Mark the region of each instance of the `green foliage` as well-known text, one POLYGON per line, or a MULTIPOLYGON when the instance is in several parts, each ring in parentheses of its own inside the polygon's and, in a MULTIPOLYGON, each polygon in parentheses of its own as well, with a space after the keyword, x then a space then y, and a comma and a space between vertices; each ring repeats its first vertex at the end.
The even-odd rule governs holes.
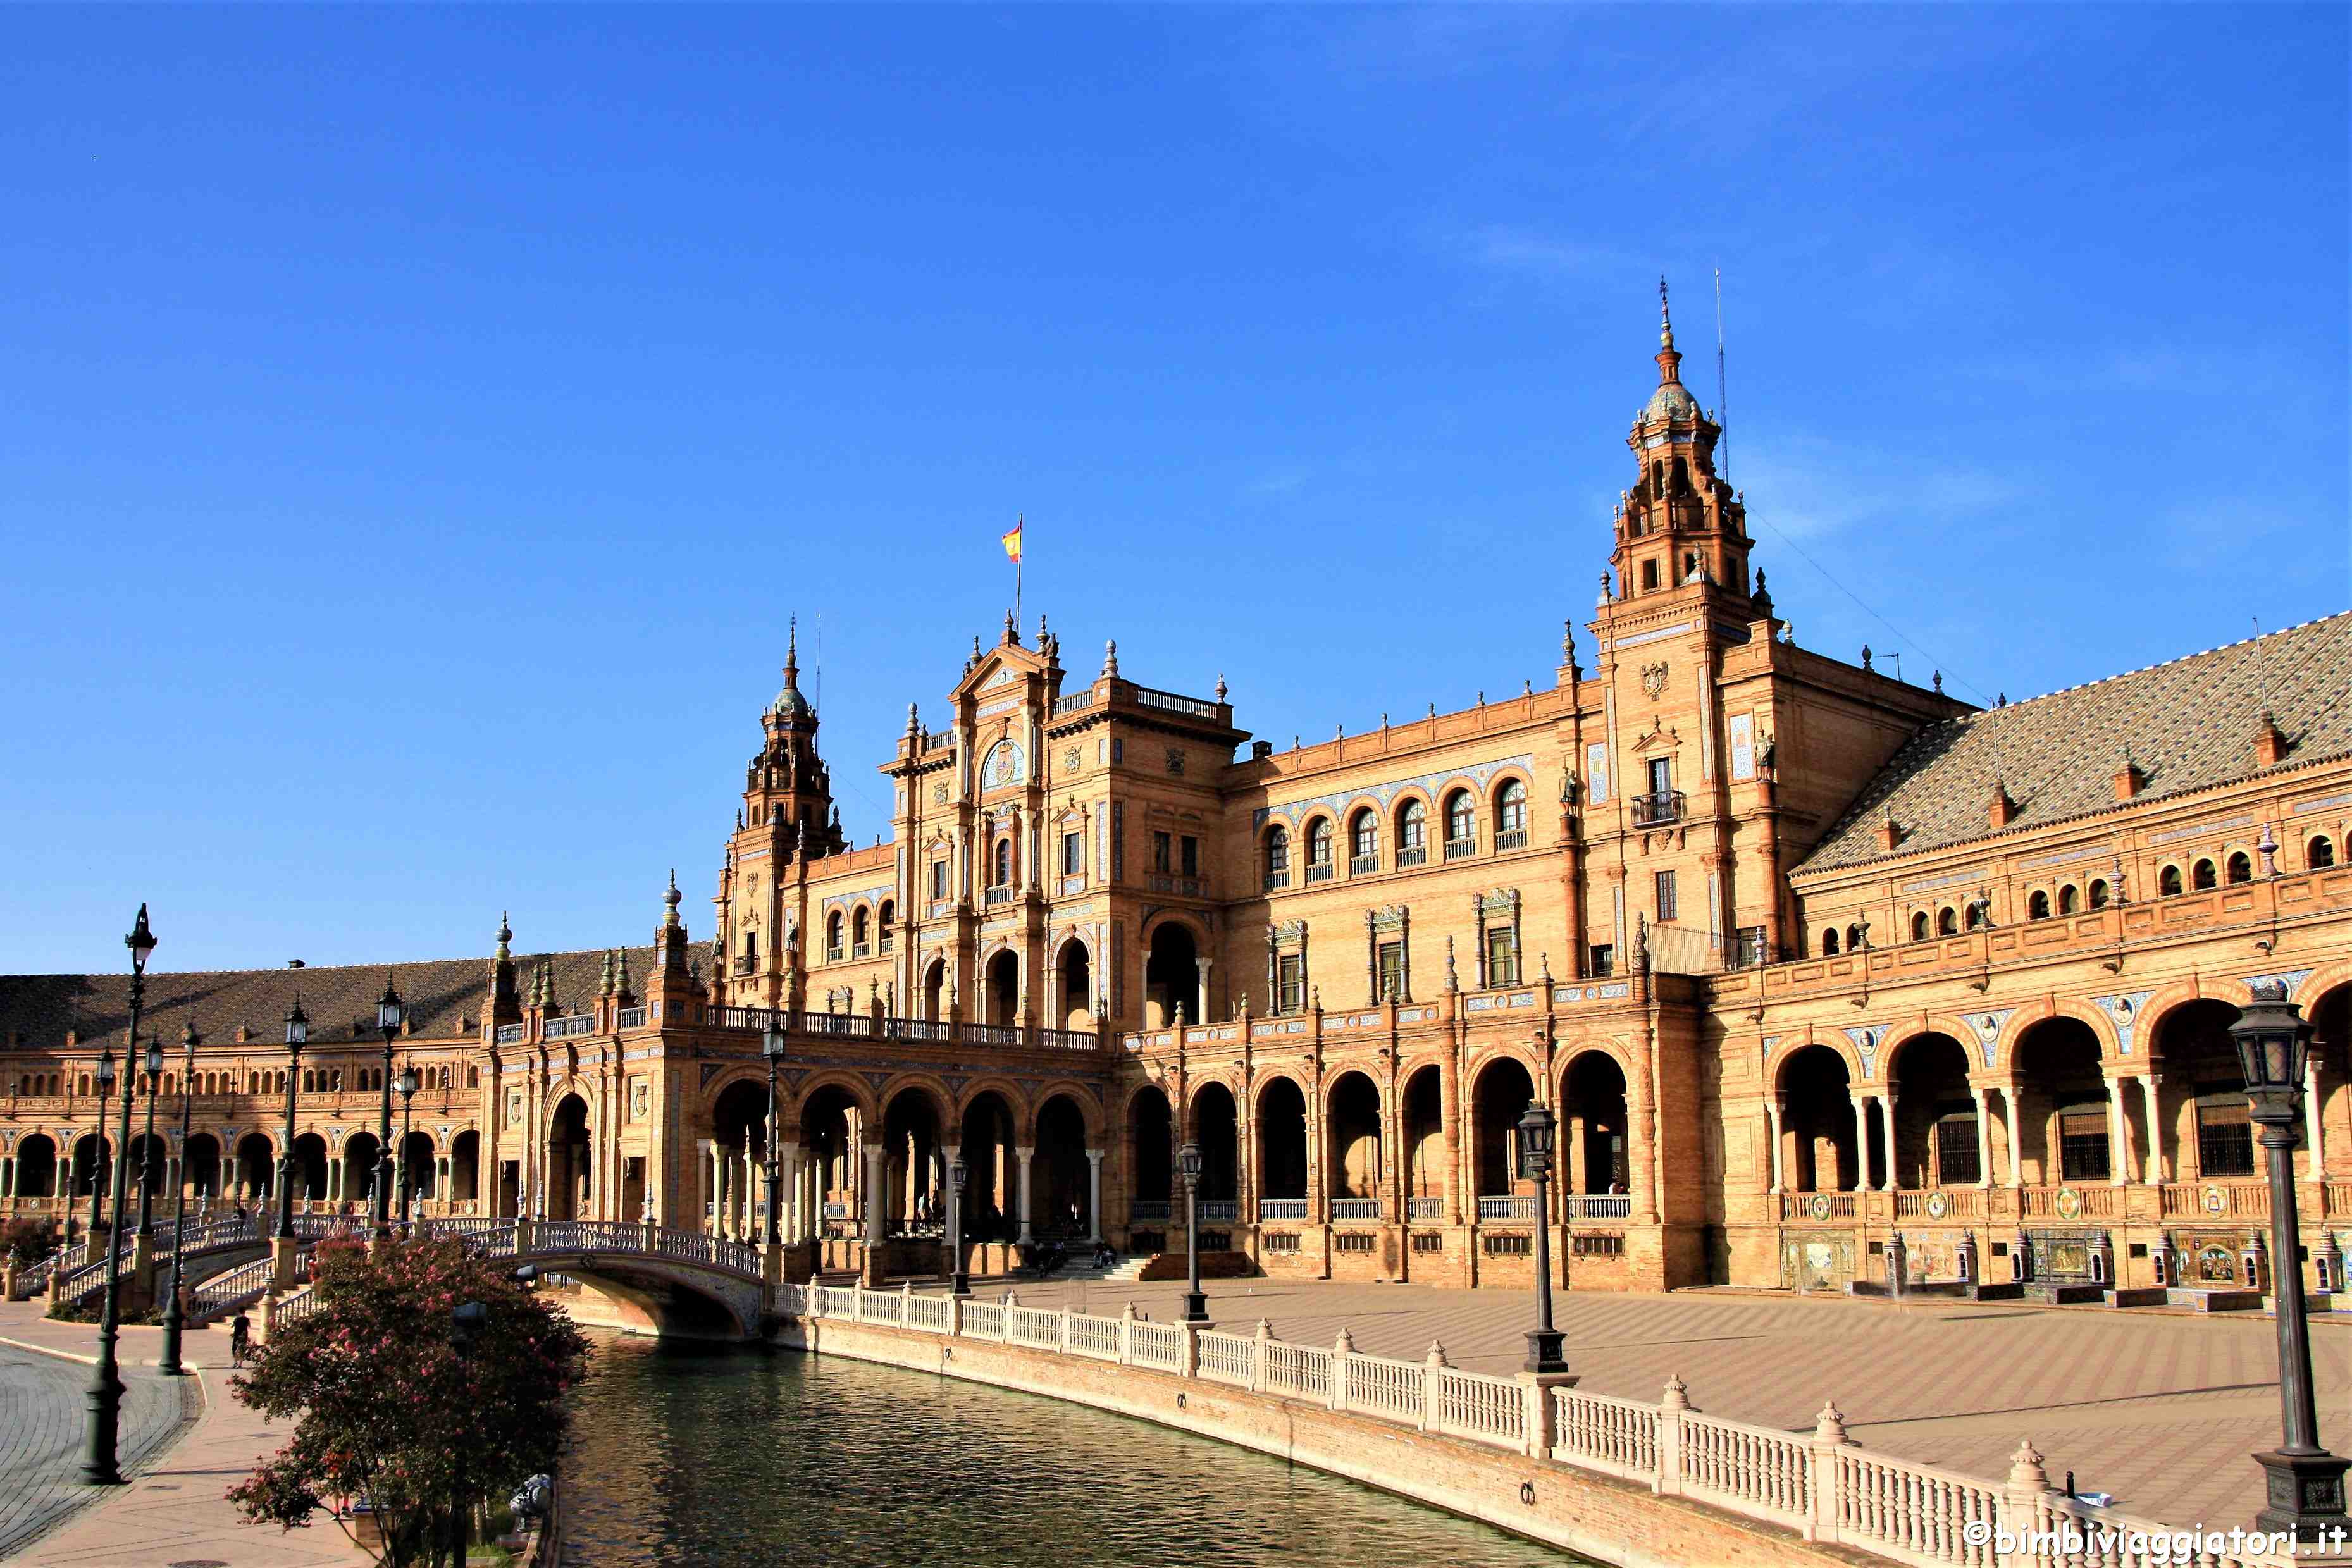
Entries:
POLYGON ((56 1237, 48 1220, 19 1217, 0 1227, 0 1251, 21 1267, 38 1261, 56 1249, 56 1237))
POLYGON ((273 1419, 294 1422, 292 1439, 228 1494, 248 1518, 291 1528, 307 1522, 318 1508, 363 1500, 383 1530, 387 1564, 423 1562, 453 1507, 506 1492, 532 1474, 552 1469, 566 1431, 565 1391, 584 1375, 587 1342, 567 1317, 509 1280, 506 1267, 472 1258, 456 1239, 404 1244, 374 1258, 357 1246, 317 1249, 317 1311, 276 1333, 231 1386, 237 1398, 273 1419), (461 1360, 450 1345, 451 1311, 468 1301, 485 1304, 488 1319, 469 1356, 461 1360))

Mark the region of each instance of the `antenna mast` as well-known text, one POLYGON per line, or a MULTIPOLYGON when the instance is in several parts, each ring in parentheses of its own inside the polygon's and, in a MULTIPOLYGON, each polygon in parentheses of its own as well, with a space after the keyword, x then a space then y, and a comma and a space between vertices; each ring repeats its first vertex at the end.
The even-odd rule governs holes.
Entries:
POLYGON ((1720 269, 1718 266, 1714 268, 1715 300, 1717 329, 1718 397, 1716 417, 1724 433, 1719 436, 1717 468, 1727 485, 1729 479, 1728 463, 1727 394, 1725 373, 1724 324, 1720 269))
POLYGON ((814 678, 813 704, 818 713, 822 714, 822 683, 823 664, 822 634, 823 617, 820 612, 815 618, 816 637, 814 678))

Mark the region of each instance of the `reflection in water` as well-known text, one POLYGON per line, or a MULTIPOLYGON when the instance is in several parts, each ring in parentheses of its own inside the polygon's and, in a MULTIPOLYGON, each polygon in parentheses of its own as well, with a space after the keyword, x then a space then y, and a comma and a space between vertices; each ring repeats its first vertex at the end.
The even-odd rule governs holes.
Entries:
POLYGON ((1326 1568, 1400 1562, 1493 1568, 1557 1568, 1580 1559, 1270 1457, 1074 1405, 841 1358, 680 1348, 617 1338, 601 1344, 591 1380, 576 1394, 574 1448, 565 1465, 567 1563, 575 1568, 635 1568, 638 1565, 751 1568, 803 1561, 841 1565, 965 1563, 1066 1568, 1139 1563, 1326 1568))

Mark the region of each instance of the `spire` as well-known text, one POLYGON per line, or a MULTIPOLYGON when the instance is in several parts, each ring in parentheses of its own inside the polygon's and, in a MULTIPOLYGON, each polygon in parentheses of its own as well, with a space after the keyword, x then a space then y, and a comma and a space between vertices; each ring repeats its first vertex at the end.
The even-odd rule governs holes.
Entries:
POLYGON ((796 689, 797 674, 796 627, 796 613, 788 620, 788 644, 787 658, 783 666, 786 685, 788 689, 796 689))
POLYGON ((513 934, 509 926, 508 912, 502 909, 500 925, 496 934, 497 945, 495 956, 500 962, 511 959, 510 944, 513 934))
POLYGON ((663 924, 666 928, 676 929, 681 925, 678 912, 682 896, 676 882, 674 867, 669 873, 668 883, 663 900, 665 906, 665 914, 663 924))
POLYGON ((1669 310, 1667 280, 1662 273, 1659 284, 1661 305, 1661 346, 1656 360, 1660 371, 1660 384, 1679 383, 1679 367, 1682 357, 1675 348, 1669 310))
POLYGON ((633 1006, 635 1000, 629 966, 627 948, 616 949, 616 973, 615 996, 623 1006, 633 1006))

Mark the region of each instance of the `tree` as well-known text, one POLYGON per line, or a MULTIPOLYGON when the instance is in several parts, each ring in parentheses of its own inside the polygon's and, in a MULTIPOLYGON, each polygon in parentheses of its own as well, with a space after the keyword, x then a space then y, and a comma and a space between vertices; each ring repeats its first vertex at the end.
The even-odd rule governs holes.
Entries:
POLYGON ((383 1531, 383 1563, 392 1568, 423 1562, 448 1531, 453 1511, 465 1518, 482 1499, 554 1466, 567 1427, 563 1394, 583 1376, 588 1342, 567 1317, 511 1280, 506 1270, 452 1239, 387 1247, 373 1257, 362 1249, 318 1249, 315 1312, 274 1332, 247 1372, 231 1381, 236 1396, 270 1418, 294 1421, 292 1438, 228 1494, 248 1519, 296 1528, 324 1505, 364 1501, 383 1531), (478 1301, 487 1319, 465 1358, 454 1352, 449 1333, 455 1307, 478 1301))

